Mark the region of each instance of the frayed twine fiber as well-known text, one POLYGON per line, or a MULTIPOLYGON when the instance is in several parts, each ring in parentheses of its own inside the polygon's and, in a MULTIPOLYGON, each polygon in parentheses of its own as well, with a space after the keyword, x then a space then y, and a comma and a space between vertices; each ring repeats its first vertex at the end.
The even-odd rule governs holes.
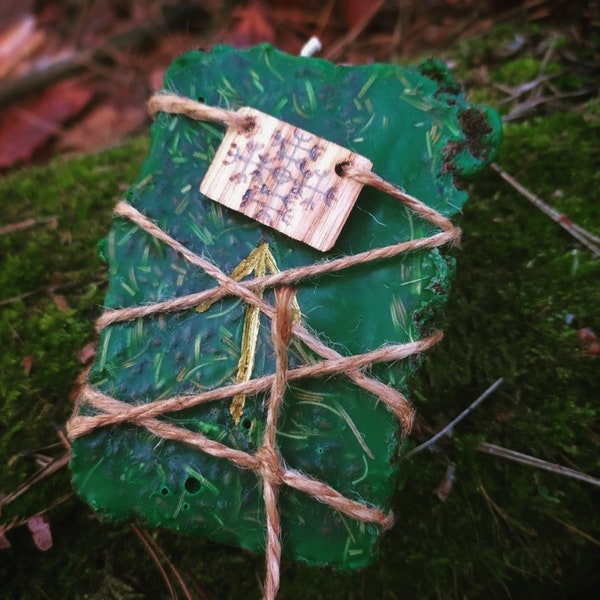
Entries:
MULTIPOLYGON (((274 600, 278 592, 281 549, 281 528, 277 501, 280 485, 286 485, 306 493, 356 520, 377 523, 383 530, 392 527, 394 515, 345 497, 330 486, 284 465, 276 447, 277 426, 280 409, 288 382, 300 378, 342 374, 383 402, 398 420, 405 436, 410 432, 414 415, 413 410, 405 396, 393 388, 364 374, 363 369, 375 363, 396 361, 427 350, 442 338, 441 331, 412 343, 386 346, 360 355, 344 357, 325 344, 292 317, 294 289, 289 285, 309 277, 343 270, 356 265, 393 257, 403 253, 458 242, 461 232, 449 219, 370 171, 340 164, 340 174, 375 188, 398 200, 418 215, 441 229, 437 234, 281 272, 247 281, 235 281, 214 264, 190 251, 144 215, 124 201, 117 203, 114 214, 128 219, 212 277, 218 285, 210 289, 158 303, 130 308, 108 310, 95 322, 98 331, 117 323, 167 312, 181 311, 230 295, 236 296, 248 304, 255 306, 272 320, 271 336, 276 357, 275 374, 233 384, 199 394, 177 396, 143 405, 132 405, 104 394, 87 383, 87 374, 81 388, 74 413, 66 427, 71 440, 85 435, 100 427, 128 422, 145 428, 158 437, 185 443, 211 456, 228 459, 239 467, 252 469, 263 480, 263 495, 267 519, 266 577, 263 596, 265 600, 274 600), (239 394, 255 394, 270 388, 262 447, 252 455, 212 440, 202 434, 159 420, 160 415, 204 403, 233 397, 239 394), (324 360, 288 371, 288 348, 293 335, 324 360), (275 306, 270 305, 254 291, 275 286, 275 306), (100 414, 93 416, 79 416, 79 409, 84 404, 92 405, 100 414)), ((229 110, 209 106, 183 97, 159 93, 149 100, 149 111, 153 115, 160 111, 184 115, 190 118, 215 121, 246 131, 253 126, 247 118, 229 110)))

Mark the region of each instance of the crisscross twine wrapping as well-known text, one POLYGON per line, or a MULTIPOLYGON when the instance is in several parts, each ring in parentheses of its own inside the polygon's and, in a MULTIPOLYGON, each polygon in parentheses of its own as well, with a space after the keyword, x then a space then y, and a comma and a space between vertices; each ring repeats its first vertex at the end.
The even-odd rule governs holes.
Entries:
MULTIPOLYGON (((288 382, 299 378, 343 375, 384 403, 400 422, 404 435, 410 431, 414 412, 404 394, 365 374, 363 369, 375 363, 397 361, 429 349, 442 338, 440 331, 420 340, 404 344, 390 345, 355 356, 343 356, 325 344, 299 322, 293 322, 291 305, 295 294, 291 284, 316 275, 335 272, 372 261, 391 258, 402 253, 457 242, 461 232, 450 220, 372 172, 345 165, 340 173, 382 191, 401 202, 419 216, 437 226, 441 231, 428 237, 416 239, 244 281, 235 281, 214 264, 191 251, 126 202, 120 201, 115 208, 116 215, 130 220, 212 277, 217 285, 210 289, 157 303, 129 308, 107 310, 95 323, 98 331, 117 323, 168 312, 182 311, 231 294, 256 307, 272 320, 271 336, 276 357, 275 374, 239 382, 198 394, 176 396, 142 405, 133 405, 109 396, 85 382, 81 389, 74 415, 67 424, 68 436, 73 439, 86 435, 99 427, 129 423, 145 428, 158 437, 185 443, 212 456, 227 459, 239 467, 254 470, 263 481, 263 495, 267 520, 266 579, 264 589, 264 600, 273 600, 278 592, 281 537, 277 500, 279 487, 283 484, 308 494, 356 520, 375 523, 387 530, 393 523, 394 515, 347 498, 327 484, 285 466, 277 452, 276 435, 279 412, 288 382), (159 419, 163 414, 243 394, 254 394, 270 389, 262 447, 253 455, 227 446, 195 432, 159 419), (292 336, 305 344, 321 358, 319 362, 288 369, 288 348, 292 336), (255 292, 275 287, 275 306, 271 305, 255 292), (82 404, 92 405, 99 414, 92 416, 78 415, 82 404)), ((219 122, 246 131, 249 126, 247 119, 232 111, 209 106, 182 97, 159 93, 149 100, 150 114, 162 111, 219 122)))

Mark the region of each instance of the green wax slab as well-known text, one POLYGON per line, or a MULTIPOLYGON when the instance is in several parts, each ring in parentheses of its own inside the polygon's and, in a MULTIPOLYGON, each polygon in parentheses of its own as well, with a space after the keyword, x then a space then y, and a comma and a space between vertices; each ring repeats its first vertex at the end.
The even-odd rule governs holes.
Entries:
MULTIPOLYGON (((245 50, 217 47, 208 53, 193 50, 177 59, 165 74, 165 91, 231 110, 248 105, 358 153, 373 161, 373 171, 448 217, 458 214, 468 195, 454 185, 457 178, 472 175, 492 160, 500 144, 501 124, 495 111, 470 104, 443 64, 432 60, 414 68, 391 65, 337 66, 320 59, 289 56, 265 44, 245 50)), ((436 233, 436 229, 381 192, 364 188, 333 249, 324 254, 203 197, 198 188, 225 132, 224 126, 159 112, 151 131, 152 145, 137 181, 127 192, 126 200, 182 244, 229 274, 265 241, 280 271, 436 233)), ((161 440, 140 426, 124 425, 101 428, 73 441, 73 484, 79 495, 103 518, 118 520, 134 519, 147 526, 160 526, 261 552, 265 549, 265 518, 260 477, 181 443, 161 440)), ((278 449, 287 466, 325 482, 347 497, 388 512, 398 479, 400 426, 384 404, 342 375, 292 382, 285 395, 277 438, 278 449)), ((247 306, 238 298, 226 297, 203 311, 192 309, 114 324, 102 330, 89 382, 106 394, 136 406, 177 395, 198 393, 235 382, 247 306)), ((415 341, 430 333, 429 321, 446 299, 454 262, 444 249, 425 249, 302 281, 295 286, 304 326, 342 355, 360 354, 388 344, 415 341)), ((117 217, 100 250, 109 263, 109 287, 104 306, 108 309, 155 303, 212 288, 215 280, 127 220, 117 217)), ((282 486, 279 501, 284 555, 313 564, 350 569, 366 566, 374 558, 380 527, 352 520, 299 491, 282 486)), ((247 397, 242 418, 237 425, 229 412, 229 399, 164 415, 160 418, 252 454, 261 446, 265 415, 265 393, 247 397)), ((412 359, 370 367, 366 373, 406 393, 419 361, 412 359)), ((275 367, 269 319, 261 315, 253 372, 255 378, 273 373, 275 367)), ((290 369, 317 360, 314 353, 294 339, 290 348, 290 369)), ((265 290, 265 300, 274 303, 273 290, 265 290)), ((80 414, 94 414, 85 405, 80 414)))

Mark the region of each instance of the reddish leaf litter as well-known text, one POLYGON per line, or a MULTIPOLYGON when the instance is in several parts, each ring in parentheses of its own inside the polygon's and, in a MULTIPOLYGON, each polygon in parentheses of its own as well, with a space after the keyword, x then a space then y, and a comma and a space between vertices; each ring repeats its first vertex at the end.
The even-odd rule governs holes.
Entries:
POLYGON ((96 356, 95 343, 91 342, 84 346, 81 350, 78 355, 78 359, 81 364, 85 365, 91 362, 92 359, 96 356))
POLYGON ((563 0, 357 0, 207 0, 197 3, 180 0, 142 0, 132 3, 98 0, 91 2, 72 2, 21 0, 17 2, 0 2, 0 171, 45 160, 57 152, 92 152, 119 143, 124 136, 145 130, 149 123, 144 102, 153 91, 160 88, 164 71, 175 57, 190 49, 226 43, 239 47, 267 42, 296 55, 309 38, 316 35, 324 45, 321 56, 340 62, 363 64, 375 61, 404 60, 437 52, 463 38, 485 34, 496 22, 510 19, 521 22, 552 18, 558 24, 565 14, 592 22, 594 2, 574 3, 563 0))
POLYGON ((578 330, 578 338, 581 350, 589 356, 597 356, 600 352, 600 340, 591 328, 585 327, 578 330))
POLYGON ((39 550, 46 551, 52 548, 53 542, 50 526, 45 516, 41 515, 37 515, 29 518, 27 521, 27 525, 32 535, 33 542, 39 550))
POLYGON ((4 526, 0 526, 0 550, 5 549, 11 548, 11 544, 7 537, 6 538, 5 530, 4 526))
POLYGON ((25 377, 29 377, 33 366, 34 360, 32 356, 26 356, 23 360, 22 362, 24 375, 25 377))
POLYGON ((92 89, 86 84, 79 80, 69 80, 59 83, 46 90, 37 98, 10 107, 6 112, 0 126, 0 169, 5 168, 16 162, 23 162, 33 156, 35 152, 48 138, 59 135, 64 131, 63 125, 74 118, 88 105, 93 95, 92 89))
POLYGON ((442 502, 446 501, 452 490, 455 477, 455 473, 456 469, 454 463, 449 463, 442 479, 435 491, 435 493, 442 502))

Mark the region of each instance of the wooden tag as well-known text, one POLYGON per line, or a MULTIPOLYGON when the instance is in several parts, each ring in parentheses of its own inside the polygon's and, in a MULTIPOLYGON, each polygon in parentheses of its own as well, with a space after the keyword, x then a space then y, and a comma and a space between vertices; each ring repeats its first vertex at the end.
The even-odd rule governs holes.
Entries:
POLYGON ((371 169, 373 162, 338 145, 249 107, 243 107, 237 113, 251 117, 254 126, 245 131, 229 128, 200 186, 201 193, 214 200, 286 235, 322 251, 329 250, 334 244, 362 188, 362 184, 350 178, 342 177, 336 173, 336 164, 349 163, 356 167, 371 169))

